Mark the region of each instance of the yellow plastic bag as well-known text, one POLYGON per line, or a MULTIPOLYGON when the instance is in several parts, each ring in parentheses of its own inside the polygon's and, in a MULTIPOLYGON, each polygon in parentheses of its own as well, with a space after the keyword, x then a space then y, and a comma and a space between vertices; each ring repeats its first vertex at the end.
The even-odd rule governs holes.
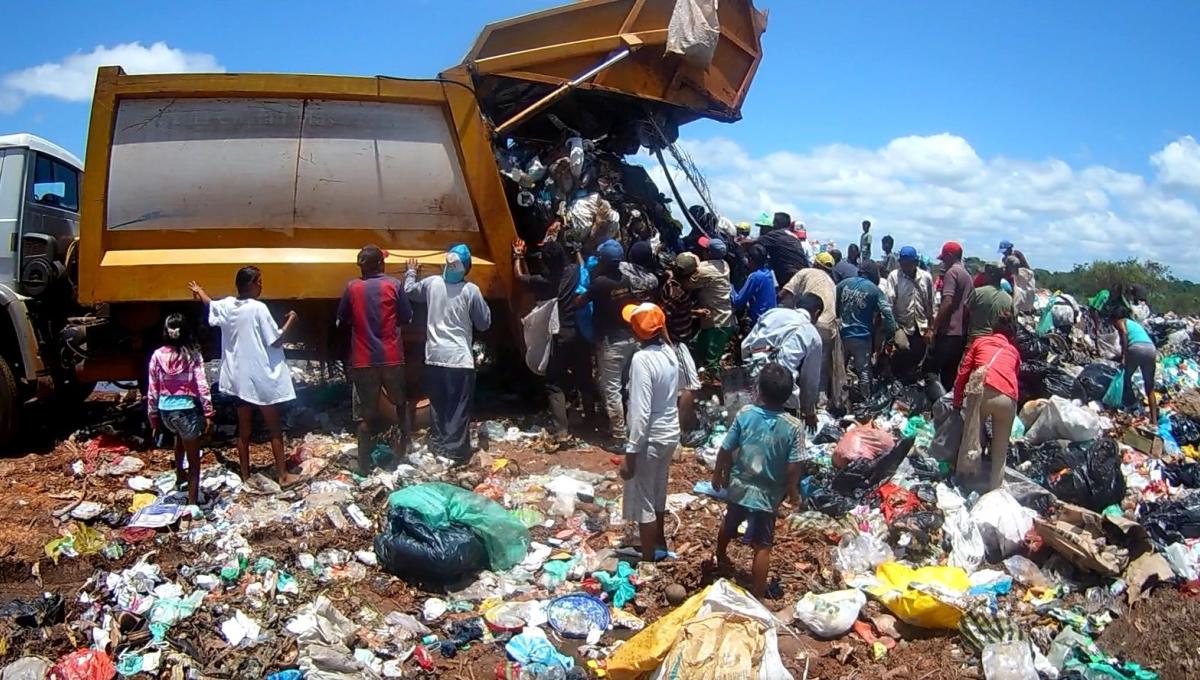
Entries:
POLYGON ((617 649, 607 662, 608 676, 614 680, 635 680, 655 670, 667 656, 675 642, 681 628, 696 615, 709 591, 710 586, 692 596, 677 608, 648 626, 617 649))
POLYGON ((157 495, 150 493, 136 493, 132 498, 130 503, 129 512, 134 513, 144 508, 154 504, 157 500, 157 495))
POLYGON ((870 594, 877 598, 894 614, 909 624, 932 629, 957 629, 962 611, 952 603, 966 594, 970 587, 969 575, 963 569, 955 567, 925 567, 915 570, 896 562, 887 562, 878 567, 876 573, 878 584, 867 589, 870 594))

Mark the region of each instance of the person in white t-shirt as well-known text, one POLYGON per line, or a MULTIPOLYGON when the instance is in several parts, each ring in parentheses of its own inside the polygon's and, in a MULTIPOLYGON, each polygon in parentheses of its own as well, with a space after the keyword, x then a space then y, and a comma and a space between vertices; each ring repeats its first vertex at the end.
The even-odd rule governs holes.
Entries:
POLYGON ((222 353, 219 381, 220 391, 237 399, 238 423, 238 448, 241 479, 246 480, 250 474, 249 450, 254 408, 260 411, 269 431, 277 478, 280 485, 285 487, 295 484, 300 478, 287 472, 284 454, 281 418, 278 405, 294 399, 295 393, 289 368, 286 363, 282 343, 293 327, 297 317, 295 311, 289 311, 282 329, 277 325, 265 304, 258 300, 263 290, 262 273, 257 267, 247 266, 239 270, 235 278, 238 296, 214 300, 194 281, 188 283, 193 295, 207 306, 209 324, 221 329, 222 353))

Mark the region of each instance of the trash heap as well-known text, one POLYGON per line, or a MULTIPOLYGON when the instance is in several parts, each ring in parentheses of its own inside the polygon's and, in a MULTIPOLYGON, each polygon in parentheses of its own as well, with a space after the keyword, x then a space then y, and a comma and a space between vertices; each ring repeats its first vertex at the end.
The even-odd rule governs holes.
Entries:
MULTIPOLYGON (((539 678, 745 677, 1092 678, 1168 679, 1200 673, 1195 615, 1200 609, 1200 394, 1195 356, 1178 335, 1161 351, 1158 377, 1164 416, 1157 425, 1103 405, 1117 368, 1086 352, 1087 338, 1037 334, 1035 313, 1022 337, 1030 396, 1022 404, 1002 488, 980 494, 950 473, 952 410, 936 389, 885 381, 875 395, 853 399, 843 415, 824 412, 807 443, 801 505, 781 512, 766 600, 747 595, 749 548, 733 545, 734 572, 719 572, 711 559, 725 503, 708 481, 733 404, 698 400, 701 428, 672 464, 666 523, 670 559, 642 564, 627 547, 637 531, 621 520, 619 460, 590 446, 548 447, 537 415, 476 423, 473 434, 486 448, 470 466, 454 469, 417 442, 406 456, 381 446, 373 456, 383 467, 365 478, 352 472, 356 452, 345 413, 325 408, 340 386, 306 389, 296 418, 312 430, 289 441, 290 463, 304 481, 286 490, 260 474, 240 481, 230 440, 220 440, 204 453, 202 507, 190 507, 176 487, 170 452, 149 450, 117 428, 88 429, 50 454, 14 461, 35 471, 39 492, 13 501, 0 490, 0 506, 38 542, 38 554, 22 550, 0 561, 0 678, 265 677, 273 680, 414 677, 539 678)), ((256 444, 254 462, 269 461, 269 451, 256 444)))

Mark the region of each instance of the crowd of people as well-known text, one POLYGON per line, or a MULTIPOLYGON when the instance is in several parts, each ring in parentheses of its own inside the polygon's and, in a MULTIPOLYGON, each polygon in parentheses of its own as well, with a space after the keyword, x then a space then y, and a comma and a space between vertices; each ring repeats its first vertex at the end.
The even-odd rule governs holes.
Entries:
MULTIPOLYGON (((725 563, 727 545, 744 521, 747 541, 754 547, 754 589, 765 589, 776 511, 795 494, 804 463, 805 432, 816 427, 819 406, 843 415, 851 401, 869 399, 882 381, 923 382, 947 392, 980 434, 990 465, 962 482, 984 490, 999 486, 1017 408, 1021 357, 1014 343, 1018 314, 1032 309, 1033 275, 1025 256, 1005 240, 996 259, 973 276, 967 271, 959 243, 945 242, 934 263, 886 235, 875 260, 870 221, 844 255, 830 242, 814 247, 786 213, 776 213, 753 238, 745 224, 723 232, 711 218, 682 241, 683 252, 670 252, 647 230, 600 242, 589 249, 550 237, 532 253, 519 241, 513 245, 513 275, 537 300, 537 322, 548 349, 534 371, 543 377, 554 437, 566 445, 577 422, 605 420, 608 436, 604 448, 622 455, 623 517, 639 527, 639 558, 652 562, 668 555, 663 526, 670 462, 681 441, 697 424, 696 395, 719 382, 724 369, 749 366, 756 377, 757 401, 734 414, 711 477, 713 488, 728 494, 729 509, 718 543, 718 562, 725 563)), ((348 283, 337 310, 337 324, 351 336, 346 366, 352 388, 360 471, 369 472, 378 439, 390 421, 381 405, 395 405, 405 451, 410 431, 401 328, 413 320, 413 302, 427 307, 422 385, 431 403, 430 451, 462 465, 471 459, 470 428, 475 383, 474 332, 488 330, 492 315, 477 285, 468 281, 472 254, 464 244, 449 249, 440 275, 418 278, 416 261, 409 260, 402 280, 385 274, 385 251, 368 245, 358 253, 360 276, 348 283)), ((283 487, 296 481, 285 465, 279 405, 296 397, 282 347, 297 319, 290 311, 281 327, 259 299, 265 286, 259 269, 245 266, 235 277, 236 295, 214 301, 195 281, 189 287, 207 309, 207 322, 221 332, 220 391, 237 400, 240 474, 249 476, 249 447, 255 409, 269 430, 277 477, 283 487)), ((213 406, 194 334, 185 318, 173 314, 164 324, 163 345, 150 360, 147 405, 152 427, 175 435, 178 484, 198 503, 198 440, 212 425, 213 406)), ((1130 379, 1141 372, 1154 419, 1154 345, 1137 318, 1142 296, 1122 294, 1090 307, 1084 320, 1111 324, 1119 336, 1127 406, 1136 406, 1130 379)))

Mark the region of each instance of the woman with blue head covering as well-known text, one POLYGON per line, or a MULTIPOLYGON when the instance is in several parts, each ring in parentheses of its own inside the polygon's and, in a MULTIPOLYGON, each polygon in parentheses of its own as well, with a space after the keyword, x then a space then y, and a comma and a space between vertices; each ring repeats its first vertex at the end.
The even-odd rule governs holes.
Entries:
POLYGON ((465 281, 471 267, 471 252, 465 244, 457 244, 446 253, 442 276, 430 276, 417 281, 417 259, 409 259, 405 279, 405 291, 412 302, 425 304, 427 308, 427 334, 423 382, 429 393, 432 421, 430 448, 436 454, 465 464, 471 455, 468 430, 475 386, 475 366, 472 348, 474 330, 485 331, 491 326, 491 312, 477 285, 465 281))

